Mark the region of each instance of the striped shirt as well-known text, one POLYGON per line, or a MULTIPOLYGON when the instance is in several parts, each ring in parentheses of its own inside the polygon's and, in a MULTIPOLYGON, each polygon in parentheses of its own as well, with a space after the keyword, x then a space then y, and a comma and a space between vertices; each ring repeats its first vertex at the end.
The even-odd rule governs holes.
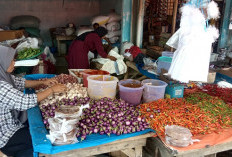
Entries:
POLYGON ((12 115, 11 111, 14 110, 24 111, 37 105, 37 95, 35 94, 24 94, 23 91, 25 87, 25 79, 23 78, 16 77, 12 75, 12 77, 15 83, 16 88, 15 88, 10 84, 9 83, 4 81, 0 81, 0 148, 4 147, 7 143, 8 141, 13 135, 16 131, 23 127, 23 126, 19 120, 15 119, 12 115))

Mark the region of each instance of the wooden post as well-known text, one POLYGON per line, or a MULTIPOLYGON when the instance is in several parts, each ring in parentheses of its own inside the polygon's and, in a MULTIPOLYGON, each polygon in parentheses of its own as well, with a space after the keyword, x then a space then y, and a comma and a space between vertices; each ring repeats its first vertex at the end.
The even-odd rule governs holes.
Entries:
MULTIPOLYGON (((172 25, 172 29, 171 34, 173 35, 175 32, 176 24, 176 20, 178 5, 178 0, 175 0, 174 4, 173 13, 172 25)), ((171 52, 173 52, 173 48, 171 48, 171 52)))

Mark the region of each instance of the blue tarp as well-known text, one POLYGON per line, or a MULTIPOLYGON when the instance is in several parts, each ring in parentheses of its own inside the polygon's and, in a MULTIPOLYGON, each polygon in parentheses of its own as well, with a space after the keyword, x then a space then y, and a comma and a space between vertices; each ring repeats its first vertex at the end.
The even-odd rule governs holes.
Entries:
MULTIPOLYGON (((74 144, 59 146, 53 146, 50 141, 46 138, 46 134, 48 134, 48 132, 45 127, 43 123, 41 113, 39 108, 38 106, 28 110, 28 117, 30 132, 32 137, 32 141, 34 150, 34 157, 37 157, 39 152, 40 153, 49 154, 53 154, 65 151, 76 149, 91 147, 100 145, 112 142, 118 140, 136 136, 148 133, 149 132, 154 132, 154 130, 150 129, 146 129, 146 130, 134 133, 126 134, 125 134, 118 136, 113 134, 110 136, 107 135, 93 134, 87 136, 86 140, 83 141, 78 143, 74 144)), ((37 74, 33 75, 28 75, 24 77, 29 80, 34 80, 42 78, 50 78, 56 76, 54 75, 46 75, 37 74)), ((30 93, 35 91, 30 90, 26 90, 26 93, 30 93)))
POLYGON ((220 81, 225 81, 232 84, 232 78, 226 75, 220 73, 216 73, 216 78, 214 83, 216 83, 220 81))
POLYGON ((145 70, 141 67, 145 66, 141 64, 142 65, 136 65, 140 73, 147 77, 151 79, 159 79, 159 76, 148 72, 149 71, 145 70))

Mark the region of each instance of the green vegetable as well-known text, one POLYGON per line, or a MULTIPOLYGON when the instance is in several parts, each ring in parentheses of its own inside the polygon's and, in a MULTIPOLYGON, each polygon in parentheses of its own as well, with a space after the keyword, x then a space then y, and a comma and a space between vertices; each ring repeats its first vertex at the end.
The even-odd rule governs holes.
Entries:
POLYGON ((40 53, 42 51, 40 49, 36 48, 24 48, 24 49, 18 52, 18 53, 17 59, 26 59, 34 56, 40 53))

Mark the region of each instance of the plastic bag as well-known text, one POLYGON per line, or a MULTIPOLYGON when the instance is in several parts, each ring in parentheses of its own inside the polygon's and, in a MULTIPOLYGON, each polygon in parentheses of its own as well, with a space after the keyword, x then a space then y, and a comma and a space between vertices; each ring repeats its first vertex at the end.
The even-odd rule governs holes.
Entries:
POLYGON ((74 143, 78 142, 76 135, 79 129, 78 129, 76 125, 79 121, 79 119, 82 114, 82 110, 85 108, 89 108, 89 104, 85 104, 87 105, 82 105, 81 107, 77 106, 62 106, 58 109, 55 112, 55 116, 54 118, 50 118, 48 119, 49 127, 50 130, 48 135, 45 136, 50 140, 52 144, 57 145, 71 144, 74 143))
POLYGON ((112 23, 108 23, 106 26, 107 30, 110 31, 116 31, 120 30, 120 23, 118 22, 110 22, 112 23))
POLYGON ((23 49, 26 48, 38 48, 38 43, 39 43, 37 38, 33 38, 27 37, 29 38, 25 38, 25 39, 21 41, 22 42, 18 44, 16 48, 16 49, 18 52, 23 49))
POLYGON ((82 106, 84 105, 80 106, 82 107, 76 106, 60 106, 59 109, 58 108, 55 112, 55 118, 61 117, 62 118, 77 118, 81 116, 82 114, 82 110, 85 108, 89 108, 89 104, 85 104, 87 105, 82 106))
POLYGON ((166 45, 167 45, 173 48, 177 49, 178 47, 179 37, 180 29, 178 29, 171 37, 167 42, 166 45))
POLYGON ((116 21, 120 21, 121 20, 121 16, 117 14, 114 12, 110 13, 108 16, 109 18, 108 23, 115 22, 116 21))
POLYGON ((109 31, 107 35, 106 36, 107 38, 111 38, 121 36, 121 31, 120 30, 118 31, 109 31))
POLYGON ((46 46, 44 50, 44 53, 46 56, 45 60, 50 60, 54 65, 56 62, 56 60, 50 50, 48 46, 46 46))
POLYGON ((78 36, 86 32, 94 31, 93 30, 93 28, 91 27, 80 27, 77 31, 76 35, 78 36))
POLYGON ((107 16, 96 16, 98 17, 94 17, 92 21, 92 26, 94 23, 98 23, 100 25, 104 25, 108 22, 110 18, 107 16))
POLYGON ((121 54, 123 55, 124 54, 126 49, 130 49, 133 45, 134 47, 134 44, 130 42, 123 42, 121 46, 120 53, 121 54))
POLYGON ((165 139, 167 143, 168 144, 178 147, 187 147, 189 145, 194 143, 192 142, 198 142, 201 140, 194 139, 196 140, 192 140, 192 135, 189 129, 187 129, 187 128, 175 125, 170 125, 172 126, 167 125, 166 127, 165 125, 165 139))

